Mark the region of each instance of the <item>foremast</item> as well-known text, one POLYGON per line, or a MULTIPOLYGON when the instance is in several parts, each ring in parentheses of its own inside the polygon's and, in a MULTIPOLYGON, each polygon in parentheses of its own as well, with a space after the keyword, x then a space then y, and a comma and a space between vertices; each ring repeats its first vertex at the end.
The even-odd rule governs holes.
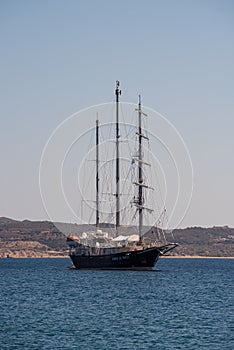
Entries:
MULTIPOLYGON (((143 239, 143 211, 145 210, 151 213, 155 210, 149 208, 145 206, 144 191, 146 189, 153 190, 153 188, 144 183, 143 170, 143 164, 150 167, 150 164, 145 162, 143 158, 142 141, 143 139, 150 140, 142 131, 142 116, 148 116, 142 111, 141 104, 141 97, 139 94, 138 108, 135 110, 138 111, 138 132, 136 133, 138 136, 138 153, 137 157, 138 165, 138 182, 133 183, 138 186, 138 198, 134 200, 134 204, 135 204, 138 210, 139 214, 139 243, 141 246, 143 239)), ((179 245, 176 243, 170 243, 163 246, 159 247, 158 251, 162 256, 179 245)))
MULTIPOLYGON (((143 188, 151 188, 144 184, 143 173, 143 165, 144 161, 143 161, 142 140, 143 138, 148 140, 148 139, 142 132, 142 115, 147 116, 146 114, 142 112, 141 103, 141 97, 139 94, 138 106, 139 107, 135 110, 138 111, 138 133, 137 131, 138 139, 138 171, 138 182, 133 184, 138 185, 138 197, 134 202, 138 210, 139 216, 139 241, 140 245, 142 243, 143 231, 143 210, 146 209, 149 211, 153 211, 154 210, 150 209, 144 207, 144 203, 143 188)), ((148 165, 150 164, 144 163, 148 165)))
POLYGON ((138 187, 138 191, 139 217, 139 241, 141 244, 142 240, 142 236, 143 220, 143 190, 142 183, 143 185, 142 166, 142 139, 141 120, 141 112, 142 114, 141 105, 141 97, 139 94, 138 113, 138 121, 139 125, 138 129, 139 145, 139 153, 138 158, 139 156, 138 169, 138 180, 139 184, 138 187))

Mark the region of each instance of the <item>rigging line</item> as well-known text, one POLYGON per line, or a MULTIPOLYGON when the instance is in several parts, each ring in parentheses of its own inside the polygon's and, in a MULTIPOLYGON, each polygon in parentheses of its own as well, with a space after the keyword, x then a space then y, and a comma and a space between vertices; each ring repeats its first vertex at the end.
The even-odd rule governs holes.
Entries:
POLYGON ((127 131, 127 126, 123 111, 122 105, 120 103, 120 113, 122 117, 123 122, 121 126, 122 126, 125 132, 125 139, 126 139, 129 153, 131 156, 131 150, 128 139, 130 134, 130 129, 128 133, 127 131))
MULTIPOLYGON (((100 125, 101 133, 101 138, 104 144, 105 141, 110 142, 108 141, 113 139, 112 133, 113 135, 114 125, 114 117, 113 119, 114 111, 114 104, 112 104, 110 110, 111 111, 107 113, 112 116, 112 120, 110 123, 106 124, 100 125)), ((105 148, 106 153, 106 157, 109 157, 109 151, 110 147, 105 147, 106 149, 105 148)))
POLYGON ((130 164, 126 177, 125 175, 125 179, 123 185, 124 186, 125 186, 129 177, 129 175, 131 171, 131 166, 130 164))
POLYGON ((160 242, 162 242, 163 241, 161 236, 160 229, 159 231, 158 227, 156 227, 157 236, 157 240, 160 242))
MULTIPOLYGON (((122 211, 123 223, 125 219, 126 220, 127 220, 127 215, 128 217, 129 215, 129 214, 132 210, 131 205, 131 201, 128 200, 128 203, 126 198, 126 204, 124 208, 123 207, 122 211)), ((127 224, 128 221, 126 221, 127 224)))
POLYGON ((132 112, 130 117, 130 121, 128 122, 126 122, 126 119, 122 110, 123 120, 126 132, 126 137, 128 137, 132 133, 133 135, 133 131, 135 135, 136 124, 135 125, 136 114, 135 110, 133 111, 132 112), (127 128, 128 125, 128 130, 127 128))
POLYGON ((87 156, 86 155, 85 160, 88 160, 89 155, 90 157, 90 152, 92 149, 94 145, 94 141, 95 137, 93 131, 95 131, 95 129, 93 130, 92 128, 89 133, 90 134, 88 143, 88 147, 86 148, 87 150, 87 154, 86 152, 87 156), (92 148, 91 146, 92 143, 92 148))
MULTIPOLYGON (((152 166, 151 169, 149 169, 151 180, 152 182, 153 176, 153 172, 154 174, 154 178, 156 178, 156 184, 155 188, 157 188, 160 198, 162 204, 165 208, 165 201, 163 199, 161 188, 162 187, 158 184, 160 183, 158 173, 155 168, 155 166, 152 166)), ((154 196, 153 199, 154 204, 158 209, 158 213, 160 213, 159 204, 157 200, 156 202, 154 196)), ((148 146, 149 152, 153 153, 151 147, 150 143, 148 141, 148 146)))
POLYGON ((137 209, 136 209, 134 214, 133 214, 132 218, 130 222, 130 225, 134 227, 135 229, 135 231, 138 235, 138 229, 136 225, 136 222, 134 225, 134 221, 136 221, 137 211, 137 209))
POLYGON ((113 192, 115 191, 112 191, 113 187, 113 177, 109 175, 112 174, 112 162, 108 162, 105 170, 105 183, 107 190, 107 192, 113 192))
MULTIPOLYGON (((136 225, 135 223, 134 225, 134 220, 132 215, 129 221, 129 226, 135 227, 136 225)), ((135 228, 134 231, 136 231, 135 228)))
POLYGON ((91 213, 89 218, 88 223, 91 224, 91 220, 93 216, 94 212, 94 210, 91 210, 91 213))
MULTIPOLYGON (((82 176, 82 189, 87 189, 86 188, 87 186, 86 180, 85 182, 84 179, 85 181, 85 176, 82 176)), ((84 163, 84 172, 87 173, 86 169, 87 167, 86 158, 83 163, 84 163)), ((82 198, 84 194, 83 190, 82 191, 82 198)))
MULTIPOLYGON (((107 189, 107 193, 110 192, 111 192, 111 188, 112 188, 110 181, 111 177, 109 176, 110 170, 110 163, 107 163, 107 167, 104 170, 103 179, 104 179, 102 188, 102 192, 104 192, 105 189, 107 189)), ((109 209, 110 209, 112 213, 113 211, 113 204, 114 204, 112 200, 111 203, 108 199, 109 203, 109 209)), ((107 213, 107 220, 108 218, 110 214, 111 213, 107 213)), ((105 209, 106 211, 106 208, 105 209)))
MULTIPOLYGON (((110 168, 111 162, 107 161, 106 163, 105 161, 105 167, 104 165, 101 169, 101 173, 100 177, 102 180, 102 184, 101 189, 102 187, 102 193, 106 192, 105 191, 105 188, 107 188, 107 192, 110 191, 111 186, 110 181, 109 179, 112 178, 108 175, 112 172, 110 172, 110 168)), ((111 158, 111 152, 114 152, 114 150, 110 149, 113 147, 105 147, 105 150, 107 154, 107 157, 108 159, 111 158)), ((113 154, 112 157, 113 159, 113 154)), ((109 132, 109 129, 108 130, 109 132)))
POLYGON ((127 213, 127 208, 125 208, 127 207, 123 208, 122 213, 122 222, 128 222, 127 217, 128 211, 127 213))
MULTIPOLYGON (((161 229, 162 233, 165 243, 167 243, 167 241, 165 233, 163 229, 163 226, 161 229)), ((163 223, 163 218, 162 220, 162 225, 163 223)))
POLYGON ((86 176, 84 176, 84 178, 86 181, 87 185, 86 186, 86 191, 88 187, 89 190, 91 188, 90 184, 91 186, 91 181, 93 181, 93 172, 92 171, 89 171, 85 173, 88 174, 89 174, 88 180, 86 176))
POLYGON ((131 165, 131 183, 136 182, 137 182, 136 175, 136 165, 134 161, 131 165))
POLYGON ((162 217, 162 213, 160 217, 158 220, 158 224, 156 228, 157 230, 158 235, 160 235, 160 240, 162 236, 164 241, 166 244, 167 242, 164 230, 163 231, 163 227, 161 227, 162 225, 163 220, 162 217), (160 223, 160 228, 159 226, 160 223))
MULTIPOLYGON (((89 151, 91 150, 91 145, 93 142, 94 141, 93 130, 91 130, 90 133, 89 141, 88 146, 88 158, 87 156, 84 160, 84 170, 88 169, 87 168, 87 161, 90 159, 88 159, 90 155, 89 151)), ((90 185, 91 180, 91 176, 92 172, 86 171, 85 170, 85 174, 90 173, 89 183, 90 185)), ((87 190, 87 185, 88 187, 86 180, 85 183, 84 183, 82 188, 86 188, 87 190)), ((84 176, 84 179, 87 180, 86 176, 84 176)))
POLYGON ((108 223, 113 223, 114 219, 113 221, 113 213, 108 213, 106 219, 108 223))
MULTIPOLYGON (((104 132, 104 126, 101 124, 99 124, 99 135, 100 141, 99 143, 100 153, 102 152, 102 148, 104 147, 105 142, 105 138, 103 134, 104 132)), ((99 120, 100 122, 100 119, 99 120)))
MULTIPOLYGON (((166 208, 165 209, 165 214, 164 214, 166 218, 166 222, 168 225, 168 216, 166 208)), ((170 229, 170 233, 173 240, 175 240, 174 233, 173 235, 173 230, 170 229)))
POLYGON ((112 123, 112 124, 108 126, 108 130, 107 128, 108 133, 107 137, 108 143, 107 149, 104 150, 107 151, 106 156, 108 160, 111 159, 113 160, 115 156, 115 149, 112 144, 112 141, 114 136, 111 134, 113 134, 115 130, 114 126, 116 125, 112 123))
POLYGON ((112 222, 115 222, 115 203, 111 203, 110 208, 110 210, 109 217, 112 222))
POLYGON ((148 138, 148 142, 149 141, 149 137, 148 126, 149 122, 148 124, 148 118, 144 118, 143 121, 143 131, 148 138))
MULTIPOLYGON (((158 174, 156 170, 154 169, 155 176, 157 185, 158 192, 160 197, 161 202, 163 206, 164 207, 165 207, 165 203, 163 199, 161 188, 159 184, 160 183, 158 174)), ((159 209, 159 205, 157 202, 156 204, 158 207, 159 209)))
POLYGON ((162 232, 165 243, 167 243, 167 241, 164 230, 162 228, 162 232))
MULTIPOLYGON (((152 172, 151 168, 145 168, 144 171, 144 179, 149 179, 149 183, 153 185, 152 172)), ((144 191, 145 201, 151 203, 152 201, 152 207, 155 208, 155 205, 153 205, 154 196, 153 195, 150 191, 144 191)), ((155 218, 155 210, 154 213, 150 213, 146 212, 145 215, 145 222, 151 223, 150 222, 152 217, 155 218)), ((148 157, 149 159, 149 149, 146 148, 148 147, 144 147, 144 152, 148 157)))

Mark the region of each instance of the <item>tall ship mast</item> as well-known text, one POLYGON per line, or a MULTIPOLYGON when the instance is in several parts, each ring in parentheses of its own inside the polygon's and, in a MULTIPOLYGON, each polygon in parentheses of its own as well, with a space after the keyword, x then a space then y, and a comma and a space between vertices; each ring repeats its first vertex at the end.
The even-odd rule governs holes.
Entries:
POLYGON ((119 98, 121 94, 120 86, 120 82, 116 80, 115 97, 115 152, 116 156, 115 163, 115 207, 115 236, 100 230, 100 198, 99 183, 100 179, 99 164, 99 119, 96 120, 96 221, 96 231, 86 232, 78 236, 71 235, 67 237, 67 242, 70 248, 69 254, 75 268, 80 269, 133 269, 148 270, 153 269, 159 257, 174 249, 178 243, 171 243, 160 245, 155 241, 149 243, 148 241, 144 239, 145 235, 143 232, 144 224, 144 211, 153 212, 153 209, 146 208, 145 197, 145 191, 152 189, 144 182, 143 169, 143 165, 148 166, 149 164, 144 162, 143 151, 143 140, 148 140, 148 137, 143 133, 142 126, 142 117, 147 115, 142 111, 141 100, 141 96, 139 96, 137 111, 138 113, 138 127, 136 132, 138 140, 138 149, 136 157, 137 164, 137 181, 132 184, 138 188, 137 194, 132 201, 138 212, 138 235, 134 235, 130 231, 128 236, 119 235, 121 228, 120 187, 120 134, 119 111, 119 98))
POLYGON ((119 89, 120 83, 117 79, 116 84, 116 88, 115 92, 116 98, 116 231, 118 234, 118 228, 120 224, 120 180, 119 153, 119 137, 120 139, 119 130, 119 97, 121 94, 121 90, 119 89))
POLYGON ((98 230, 99 224, 99 121, 97 118, 96 123, 96 227, 98 230))
POLYGON ((141 120, 142 115, 141 106, 141 96, 139 95, 138 111, 139 121, 139 129, 138 133, 139 139, 139 159, 138 163, 139 175, 138 179, 139 183, 139 204, 138 202, 139 208, 139 242, 142 243, 142 237, 143 217, 143 186, 142 167, 142 139, 141 120))
POLYGON ((138 115, 139 125, 138 130, 139 146, 138 165, 138 185, 139 189, 138 194, 138 201, 139 221, 139 242, 142 243, 142 238, 143 218, 143 213, 144 205, 143 207, 144 202, 143 198, 143 183, 142 168, 143 164, 142 145, 142 141, 143 137, 145 137, 142 133, 142 124, 141 120, 142 118, 141 101, 141 97, 139 94, 138 111, 138 115))

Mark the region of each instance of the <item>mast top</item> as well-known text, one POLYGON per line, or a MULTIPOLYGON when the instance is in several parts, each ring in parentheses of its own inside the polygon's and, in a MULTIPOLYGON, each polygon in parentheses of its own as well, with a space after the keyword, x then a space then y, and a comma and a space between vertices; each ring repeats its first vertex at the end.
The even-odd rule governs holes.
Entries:
POLYGON ((121 95, 121 90, 119 89, 120 83, 117 79, 116 81, 116 88, 115 93, 117 97, 120 95, 121 95))

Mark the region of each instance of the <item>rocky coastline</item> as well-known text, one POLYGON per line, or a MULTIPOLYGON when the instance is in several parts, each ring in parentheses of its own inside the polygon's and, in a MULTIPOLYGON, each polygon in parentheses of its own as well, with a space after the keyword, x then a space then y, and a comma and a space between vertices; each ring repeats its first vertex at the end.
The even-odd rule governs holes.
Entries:
MULTIPOLYGON (((47 221, 31 221, 29 220, 19 221, 8 218, 0 217, 0 258, 39 258, 68 257, 69 252, 66 243, 66 235, 60 232, 58 228, 51 222, 47 221)), ((182 229, 177 229, 173 231, 174 242, 180 243, 178 247, 170 253, 171 257, 234 257, 234 229, 227 226, 206 228, 200 227, 190 227, 182 229)), ((83 225, 69 224, 69 229, 73 233, 79 234, 88 229, 88 225, 83 225)), ((121 228, 123 234, 127 232, 128 227, 121 228)), ((108 227, 103 227, 103 230, 108 230, 108 227)), ((61 224, 60 227, 68 224, 61 224)))

